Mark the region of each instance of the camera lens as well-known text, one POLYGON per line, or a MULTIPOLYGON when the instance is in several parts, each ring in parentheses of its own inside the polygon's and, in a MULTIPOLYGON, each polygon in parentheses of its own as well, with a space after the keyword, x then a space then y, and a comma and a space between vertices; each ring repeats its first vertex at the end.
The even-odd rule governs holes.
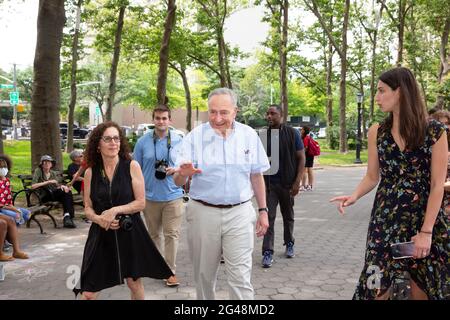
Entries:
POLYGON ((168 165, 166 161, 164 160, 160 160, 155 162, 155 177, 160 180, 162 180, 166 178, 166 169, 168 165))
POLYGON ((155 177, 160 180, 162 180, 166 178, 166 174, 165 167, 164 167, 160 166, 162 167, 157 168, 155 172, 155 177))
POLYGON ((127 232, 132 230, 133 226, 133 223, 131 217, 128 215, 121 215, 119 221, 120 228, 127 232))

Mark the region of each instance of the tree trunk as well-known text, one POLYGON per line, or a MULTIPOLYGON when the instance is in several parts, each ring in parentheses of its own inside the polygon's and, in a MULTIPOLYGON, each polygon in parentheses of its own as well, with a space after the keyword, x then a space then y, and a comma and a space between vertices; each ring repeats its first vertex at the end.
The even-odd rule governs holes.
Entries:
POLYGON ((220 77, 221 87, 229 87, 229 84, 227 80, 227 74, 226 51, 224 37, 223 33, 224 31, 224 19, 226 15, 226 1, 228 0, 224 0, 224 11, 222 15, 220 12, 220 8, 219 1, 214 1, 214 17, 210 13, 210 18, 217 19, 216 28, 216 37, 218 52, 218 60, 220 73, 220 77))
POLYGON ((103 108, 103 104, 104 104, 103 100, 97 100, 97 102, 100 112, 102 122, 105 122, 106 121, 105 116, 106 118, 103 108))
MULTIPOLYGON (((328 58, 326 72, 326 88, 327 100, 326 109, 327 123, 327 127, 331 128, 333 125, 333 105, 332 82, 333 59, 333 47, 332 43, 328 40, 328 58)), ((334 16, 330 15, 330 26, 331 30, 333 27, 333 17, 334 16)), ((329 139, 330 135, 327 135, 327 139, 328 143, 330 143, 329 139)))
POLYGON ((329 60, 327 65, 326 84, 327 90, 326 88, 327 100, 326 108, 327 122, 327 126, 331 127, 332 125, 333 127, 333 114, 332 116, 333 111, 332 106, 333 108, 333 104, 332 83, 332 57, 329 57, 329 60))
POLYGON ((417 79, 419 83, 422 90, 423 99, 424 103, 426 109, 428 109, 427 95, 427 90, 426 85, 424 85, 423 77, 422 76, 420 71, 420 78, 418 77, 417 79))
POLYGON ((77 62, 79 57, 78 54, 78 43, 80 23, 80 19, 82 0, 78 0, 77 7, 76 19, 75 32, 73 37, 72 48, 72 55, 71 78, 71 96, 69 105, 68 120, 67 135, 67 139, 66 152, 69 153, 73 150, 73 130, 74 116, 74 112, 77 96, 77 90, 76 86, 77 82, 77 62))
POLYGON ((225 19, 228 13, 227 4, 227 0, 222 0, 224 5, 223 7, 223 11, 222 18, 220 22, 221 38, 221 44, 223 52, 223 56, 225 64, 225 74, 222 75, 227 78, 226 79, 228 88, 232 89, 233 87, 231 79, 231 77, 229 65, 229 61, 226 43, 225 42, 223 31, 224 31, 224 27, 225 19))
MULTIPOLYGON (((183 86, 185 91, 186 109, 187 109, 186 120, 186 129, 187 131, 191 131, 192 114, 192 109, 191 96, 190 89, 186 73, 186 67, 182 65, 180 65, 180 67, 175 66, 174 64, 169 62, 170 67, 174 69, 181 77, 183 82, 183 86)), ((198 113, 197 115, 197 120, 198 118, 198 113)))
POLYGON ((39 165, 40 157, 45 154, 51 155, 56 161, 56 168, 62 169, 62 159, 59 120, 60 96, 60 51, 62 40, 65 17, 64 0, 40 0, 39 3, 37 23, 37 37, 34 64, 34 74, 31 115, 31 164, 32 170, 39 165))
POLYGON ((0 132, 1 132, 0 134, 2 135, 0 139, 0 154, 4 154, 3 136, 2 126, 1 119, 0 122, 0 132))
POLYGON ((364 100, 361 106, 361 115, 362 123, 361 121, 362 129, 363 139, 367 139, 368 137, 368 131, 366 125, 365 125, 367 121, 367 115, 365 111, 365 105, 364 100))
POLYGON ((399 67, 402 65, 403 61, 403 57, 404 37, 405 22, 406 14, 406 1, 408 0, 400 0, 399 4, 398 19, 398 53, 396 65, 399 67))
POLYGON ((224 54, 225 66, 226 72, 226 76, 228 88, 233 89, 233 88, 230 71, 228 57, 227 48, 224 39, 223 35, 222 37, 224 54))
POLYGON ((164 31, 159 56, 159 66, 157 86, 157 98, 158 104, 164 104, 166 100, 166 90, 167 78, 169 59, 169 47, 171 34, 175 24, 176 8, 175 0, 169 0, 168 3, 166 21, 165 20, 164 31))
POLYGON ((280 52, 280 73, 281 105, 283 112, 283 122, 285 123, 287 122, 288 112, 287 74, 287 50, 288 28, 288 7, 289 5, 288 0, 284 0, 283 4, 280 8, 281 12, 281 16, 283 20, 282 27, 282 36, 281 40, 279 54, 280 52))
POLYGON ((374 38, 374 42, 372 45, 372 55, 371 68, 370 89, 370 96, 369 117, 369 123, 372 124, 374 120, 374 106, 375 86, 376 61, 376 55, 377 35, 377 31, 379 30, 375 30, 373 40, 374 38))
MULTIPOLYGON (((331 55, 328 62, 327 69, 327 80, 326 78, 327 86, 326 90, 327 94, 326 111, 327 121, 327 127, 330 128, 333 126, 333 103, 332 82, 332 55, 331 55)), ((327 140, 329 146, 331 142, 330 138, 330 135, 327 135, 327 140)))
POLYGON ((440 56, 440 66, 438 80, 439 84, 441 84, 445 76, 449 73, 450 69, 450 52, 448 52, 447 46, 449 42, 450 26, 450 17, 447 17, 443 32, 441 37, 440 52, 439 50, 440 56))
POLYGON ((374 121, 374 98, 376 89, 375 89, 376 67, 376 54, 377 42, 378 34, 379 22, 381 19, 384 7, 384 5, 380 6, 378 17, 376 22, 376 26, 373 33, 372 49, 371 66, 370 90, 370 96, 369 117, 369 126, 370 124, 371 126, 374 121))
POLYGON ((192 127, 191 125, 192 121, 192 110, 191 95, 188 81, 186 73, 185 67, 182 67, 181 72, 181 76, 183 81, 183 85, 185 92, 186 108, 187 112, 186 117, 186 129, 188 132, 191 131, 192 127))
POLYGON ((112 109, 114 105, 114 101, 116 92, 116 86, 117 70, 119 61, 121 46, 121 40, 124 21, 124 17, 126 6, 122 6, 119 11, 119 15, 117 23, 117 27, 115 35, 114 50, 111 66, 109 92, 107 100, 107 108, 104 120, 108 121, 112 121, 112 109))
MULTIPOLYGON (((438 77, 438 84, 442 84, 444 78, 446 77, 450 70, 449 64, 450 62, 450 54, 447 49, 449 39, 450 27, 450 17, 447 17, 443 32, 441 37, 440 50, 439 49, 440 63, 438 77)), ((444 104, 444 98, 441 93, 437 95, 436 107, 443 110, 444 104)))
POLYGON ((219 28, 217 31, 217 35, 216 35, 218 47, 218 60, 220 72, 220 83, 221 87, 228 87, 227 79, 226 75, 225 56, 224 50, 225 52, 224 46, 223 33, 223 29, 219 28))
POLYGON ((344 17, 342 33, 342 40, 341 49, 342 53, 341 58, 341 70, 340 93, 340 117, 339 121, 340 125, 340 152, 343 153, 347 152, 347 146, 346 123, 346 83, 347 61, 346 57, 347 51, 347 33, 349 17, 350 0, 345 0, 344 17))
MULTIPOLYGON (((363 102, 361 104, 361 126, 362 126, 361 130, 363 139, 367 139, 367 129, 365 123, 366 125, 367 116, 365 112, 365 105, 364 101, 365 101, 364 99, 363 102)), ((363 97, 365 97, 364 86, 363 82, 360 79, 360 86, 359 90, 363 95, 363 97)), ((362 79, 362 76, 359 78, 362 79)))

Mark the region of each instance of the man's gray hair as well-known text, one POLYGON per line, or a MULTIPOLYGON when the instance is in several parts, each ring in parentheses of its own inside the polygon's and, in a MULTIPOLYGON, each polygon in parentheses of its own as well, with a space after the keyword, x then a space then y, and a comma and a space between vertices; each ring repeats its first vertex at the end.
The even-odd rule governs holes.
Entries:
POLYGON ((208 107, 209 105, 210 98, 216 95, 228 95, 231 99, 232 104, 236 107, 237 107, 237 105, 238 99, 236 94, 233 90, 223 87, 225 88, 219 88, 215 89, 209 93, 208 98, 208 107))

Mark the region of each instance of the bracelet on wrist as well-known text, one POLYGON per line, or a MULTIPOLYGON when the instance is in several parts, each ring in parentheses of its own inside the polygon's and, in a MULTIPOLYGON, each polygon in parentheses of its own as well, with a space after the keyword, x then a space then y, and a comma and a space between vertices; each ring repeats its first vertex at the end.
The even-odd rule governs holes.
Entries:
POLYGON ((430 234, 430 235, 434 232, 430 231, 432 232, 426 231, 421 230, 420 233, 430 234))

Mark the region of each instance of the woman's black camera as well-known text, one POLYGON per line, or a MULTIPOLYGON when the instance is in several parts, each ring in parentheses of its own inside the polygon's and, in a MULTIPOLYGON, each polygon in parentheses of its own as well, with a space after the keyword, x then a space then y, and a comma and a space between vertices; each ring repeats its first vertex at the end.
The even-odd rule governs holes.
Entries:
POLYGON ((130 215, 120 215, 119 220, 119 224, 120 228, 124 230, 125 231, 131 231, 133 227, 133 222, 130 215))
POLYGON ((155 163, 155 177, 160 180, 162 180, 166 178, 166 170, 168 166, 168 164, 166 160, 164 159, 162 160, 157 160, 155 163))

